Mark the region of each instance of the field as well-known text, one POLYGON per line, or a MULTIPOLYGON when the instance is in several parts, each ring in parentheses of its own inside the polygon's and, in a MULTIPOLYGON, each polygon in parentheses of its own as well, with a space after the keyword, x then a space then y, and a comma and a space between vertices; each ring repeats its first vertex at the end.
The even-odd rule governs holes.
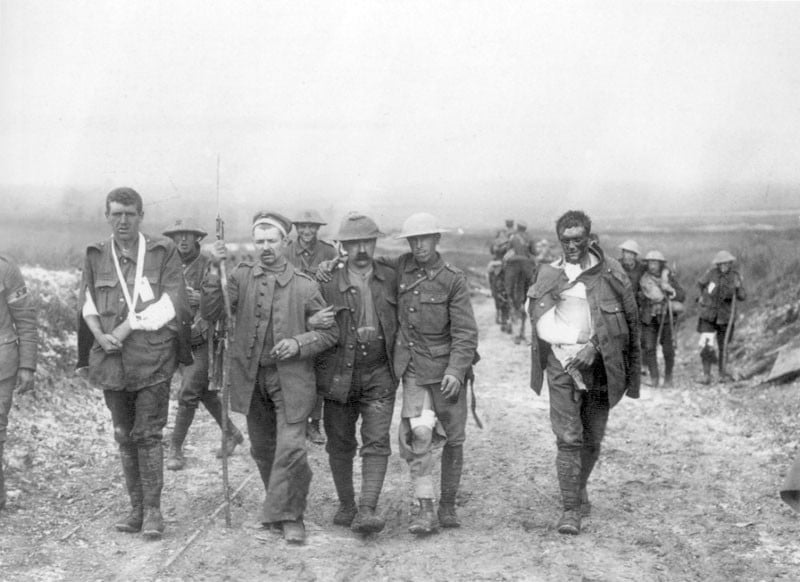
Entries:
MULTIPOLYGON (((0 578, 4 580, 570 580, 615 582, 621 580, 793 580, 800 565, 800 520, 777 498, 777 489, 797 449, 798 384, 763 385, 765 370, 732 384, 702 387, 692 382, 699 368, 691 313, 681 326, 675 388, 644 386, 641 400, 625 399, 612 413, 605 449, 591 484, 594 509, 580 536, 566 539, 553 531, 559 508, 546 394, 538 399, 528 388, 529 350, 498 331, 483 279, 491 230, 446 235, 442 249, 446 257, 470 275, 483 359, 476 370, 479 411, 486 426, 482 431, 469 422, 464 481, 458 501, 464 527, 419 541, 406 531, 412 501, 404 461, 393 455, 379 509, 389 521, 385 532, 365 539, 330 524, 336 501, 323 447, 311 447, 310 456, 315 475, 306 518, 310 539, 304 548, 287 548, 279 537, 256 528, 252 517, 263 495, 245 445, 231 461, 232 487, 245 486, 234 500, 232 529, 227 529, 220 517, 209 518, 220 503, 219 471, 211 453, 219 435, 206 413, 199 413, 189 437, 187 470, 167 474, 163 505, 168 527, 162 543, 113 532, 112 519, 126 507, 110 422, 100 394, 73 375, 75 302, 82 249, 86 242, 106 235, 103 229, 4 227, 1 246, 26 264, 25 275, 38 298, 44 350, 35 392, 15 397, 5 461, 10 504, 0 515, 0 578)), ((785 313, 798 305, 797 229, 766 230, 622 229, 614 223, 598 221, 596 229, 607 252, 626 238, 635 238, 644 249, 659 248, 675 266, 693 308, 694 282, 718 249, 725 248, 742 258, 744 278, 752 299, 744 305, 735 342, 734 370, 740 377, 796 329, 785 313)), ((386 238, 380 249, 390 255, 404 247, 386 238)), ((555 240, 552 233, 535 230, 531 234, 555 240)))

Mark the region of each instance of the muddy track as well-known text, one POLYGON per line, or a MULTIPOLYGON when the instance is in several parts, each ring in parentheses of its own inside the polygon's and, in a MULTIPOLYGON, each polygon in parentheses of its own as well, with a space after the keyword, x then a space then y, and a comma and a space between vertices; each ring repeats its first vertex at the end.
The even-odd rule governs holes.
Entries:
MULTIPOLYGON (((550 430, 547 397, 536 397, 528 387, 529 348, 500 333, 489 301, 479 297, 474 305, 481 330, 481 362, 476 370, 479 411, 486 427, 481 431, 469 420, 464 475, 458 502, 463 528, 416 539, 406 530, 413 501, 405 464, 395 453, 391 458, 379 509, 388 521, 384 532, 366 538, 330 524, 337 503, 323 447, 310 445, 310 459, 314 473, 306 520, 308 543, 294 548, 253 521, 264 493, 246 448, 238 448, 230 463, 231 487, 251 479, 232 502, 232 528, 226 529, 222 513, 208 521, 222 500, 219 465, 212 455, 219 433, 206 413, 199 413, 188 438, 188 468, 178 473, 167 471, 163 505, 167 529, 161 542, 113 531, 113 517, 126 509, 111 438, 96 441, 95 462, 81 469, 79 488, 69 500, 26 497, 24 491, 0 517, 0 570, 2 580, 427 580, 580 580, 584 581, 699 580, 793 580, 800 569, 800 521, 776 497, 782 467, 791 454, 772 431, 757 419, 742 415, 743 387, 699 387, 691 383, 695 355, 685 355, 677 370, 678 386, 668 390, 644 386, 641 400, 624 399, 612 412, 605 447, 589 487, 594 509, 579 537, 563 537, 553 531, 559 508, 554 466, 554 439, 550 430)), ((234 415, 237 426, 244 427, 243 417, 234 415)))

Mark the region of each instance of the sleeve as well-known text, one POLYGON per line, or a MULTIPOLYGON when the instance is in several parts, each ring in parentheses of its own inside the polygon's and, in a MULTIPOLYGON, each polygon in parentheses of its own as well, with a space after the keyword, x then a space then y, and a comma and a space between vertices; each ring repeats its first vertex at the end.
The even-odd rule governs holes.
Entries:
POLYGON ((685 291, 678 281, 677 278, 670 274, 669 281, 670 285, 672 286, 676 293, 673 299, 680 302, 684 302, 686 298, 686 294, 685 291))
MULTIPOLYGON (((200 314, 202 318, 208 321, 214 322, 225 318, 225 308, 223 295, 221 285, 221 275, 219 269, 209 268, 203 280, 201 287, 200 314)), ((239 279, 242 275, 243 269, 239 266, 227 275, 227 289, 231 304, 231 310, 235 315, 238 302, 240 283, 239 279)))
POLYGON ((470 299, 465 277, 461 274, 456 274, 451 289, 450 300, 448 304, 450 322, 451 348, 449 362, 444 374, 454 376, 463 383, 465 375, 474 360, 478 344, 478 331, 470 299))
MULTIPOLYGON (((158 297, 159 303, 164 295, 168 296, 174 311, 174 319, 177 325, 178 332, 177 358, 180 363, 189 364, 193 363, 191 348, 191 327, 193 316, 188 300, 183 273, 183 267, 176 246, 170 243, 166 248, 166 252, 163 263, 161 277, 162 297, 158 297)), ((161 313, 159 317, 163 317, 165 313, 161 313)), ((162 309, 166 302, 161 307, 155 309, 162 309)))
MULTIPOLYGON (((76 364, 76 369, 84 368, 88 366, 90 351, 95 339, 84 318, 83 309, 77 316, 78 322, 78 356, 76 364)), ((93 298, 94 280, 93 268, 89 256, 89 251, 87 250, 79 293, 79 301, 78 305, 85 305, 91 299, 91 303, 96 305, 93 298)))
MULTIPOLYGON (((334 324, 328 329, 322 329, 303 332, 292 336, 298 343, 300 348, 299 359, 312 357, 322 352, 335 345, 338 340, 339 328, 337 323, 334 318, 334 324)), ((312 285, 307 292, 307 298, 305 302, 305 320, 309 317, 327 306, 319 287, 316 283, 312 281, 312 285)))
POLYGON ((26 285, 19 268, 16 264, 9 262, 3 284, 6 303, 15 328, 19 343, 19 368, 35 370, 38 349, 36 308, 33 304, 33 299, 26 285))

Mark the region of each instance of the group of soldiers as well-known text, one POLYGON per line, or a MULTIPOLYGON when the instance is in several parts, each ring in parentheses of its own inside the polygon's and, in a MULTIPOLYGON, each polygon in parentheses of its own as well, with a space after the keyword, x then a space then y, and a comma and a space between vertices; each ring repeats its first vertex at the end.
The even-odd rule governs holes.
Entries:
MULTIPOLYGON (((207 232, 186 219, 177 221, 158 238, 140 231, 144 214, 142 197, 131 188, 117 188, 105 197, 105 212, 112 236, 87 247, 79 298, 78 368, 103 393, 112 421, 131 509, 114 523, 117 530, 159 540, 165 528, 160 506, 164 480, 163 430, 167 424, 171 377, 182 365, 182 382, 166 466, 174 471, 185 467, 183 444, 200 401, 225 431, 219 455, 225 458, 243 441, 214 388, 227 387, 232 411, 245 414, 251 452, 266 492, 258 520, 290 543, 302 544, 306 537, 303 518, 312 477, 305 444, 321 437, 315 411, 321 395, 328 459, 339 502, 332 522, 363 534, 381 532, 386 522, 376 510, 391 452, 389 432, 399 383, 403 385, 399 439, 400 454, 407 462, 418 508, 409 525, 411 534, 422 535, 461 525, 455 506, 464 464, 464 444, 472 366, 478 362, 478 331, 464 274, 445 261, 437 249, 445 230, 430 213, 411 214, 396 237, 407 241, 410 251, 395 258, 376 256, 376 242, 384 235, 373 218, 353 211, 344 217, 335 236, 339 249, 316 238, 323 221, 314 211, 289 219, 274 211, 260 211, 253 216, 251 234, 257 260, 242 262, 228 274, 226 241, 219 237, 204 254, 200 245, 207 232), (434 448, 442 446, 438 508, 434 474, 434 448), (361 485, 357 501, 353 479, 355 453, 361 456, 361 485), (225 376, 219 382, 215 361, 227 345, 225 376), (356 434, 359 417, 361 447, 356 434)), ((603 253, 585 212, 570 210, 556 221, 556 233, 562 252, 558 260, 544 259, 533 268, 513 258, 533 253, 523 224, 517 224, 503 253, 506 268, 527 278, 522 286, 512 277, 513 307, 521 323, 526 302, 531 325, 531 388, 539 394, 547 377, 562 509, 556 531, 576 535, 591 509, 587 485, 600 451, 610 410, 623 396, 639 397, 642 337, 660 316, 652 308, 644 322, 630 270, 603 253)), ((3 260, 0 311, 0 354, 0 453, 13 390, 31 385, 36 355, 35 313, 18 268, 3 260)), ((724 300, 729 285, 739 290, 728 261, 720 261, 716 272, 703 278, 703 334, 724 318, 711 308, 724 300)), ((637 285, 648 276, 673 300, 679 297, 676 281, 663 273, 664 257, 650 257, 637 285)))
MULTIPOLYGON (((643 362, 642 373, 648 376, 652 386, 671 386, 673 382, 678 317, 685 312, 686 293, 662 252, 652 249, 643 256, 637 242, 630 239, 619 245, 619 262, 630 281, 637 306, 643 362), (664 374, 662 383, 658 362, 659 344, 664 358, 664 374)), ((496 321, 504 332, 512 333, 512 322, 521 321, 520 334, 514 338, 517 344, 524 339, 524 293, 530 286, 538 269, 543 265, 555 261, 547 239, 533 243, 528 236, 525 222, 507 219, 505 228, 497 232, 490 246, 492 258, 488 266, 488 278, 496 310, 496 321)), ((700 334, 699 348, 703 374, 698 381, 703 384, 711 384, 713 363, 718 365, 719 381, 724 382, 732 379, 726 368, 726 352, 733 333, 737 302, 747 299, 741 275, 735 267, 736 257, 724 250, 713 256, 712 265, 697 282, 699 311, 697 330, 700 334)), ((599 240, 595 235, 593 241, 599 248, 599 240)))

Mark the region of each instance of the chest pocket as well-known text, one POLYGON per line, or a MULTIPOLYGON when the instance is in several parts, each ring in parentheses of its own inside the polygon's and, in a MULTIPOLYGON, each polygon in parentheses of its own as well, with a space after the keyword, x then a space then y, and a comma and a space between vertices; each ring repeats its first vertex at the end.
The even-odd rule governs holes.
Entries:
POLYGON ((96 277, 94 282, 95 292, 95 302, 98 313, 102 316, 108 316, 115 315, 125 307, 124 299, 116 275, 111 275, 101 274, 96 277))
POLYGON ((447 295, 443 293, 422 292, 419 300, 420 310, 420 316, 419 327, 422 333, 431 334, 443 334, 447 332, 449 328, 449 316, 447 300, 447 295))
POLYGON ((601 314, 607 326, 609 335, 614 337, 626 335, 629 333, 622 306, 615 302, 602 302, 600 305, 601 314))

